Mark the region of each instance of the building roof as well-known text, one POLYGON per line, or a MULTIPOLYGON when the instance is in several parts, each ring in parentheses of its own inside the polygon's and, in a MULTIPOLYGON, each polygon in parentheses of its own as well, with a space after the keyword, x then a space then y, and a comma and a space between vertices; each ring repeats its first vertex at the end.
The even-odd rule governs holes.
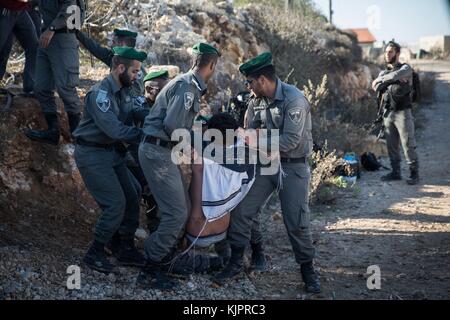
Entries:
POLYGON ((358 42, 359 43, 372 43, 376 42, 376 38, 374 36, 369 30, 368 28, 357 28, 355 29, 348 29, 348 31, 350 31, 356 34, 358 42))

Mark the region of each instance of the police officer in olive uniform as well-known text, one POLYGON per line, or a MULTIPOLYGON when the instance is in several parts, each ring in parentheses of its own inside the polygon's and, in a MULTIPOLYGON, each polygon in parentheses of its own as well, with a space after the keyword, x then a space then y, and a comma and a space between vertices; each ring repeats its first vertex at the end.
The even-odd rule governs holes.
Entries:
MULTIPOLYGON (((158 208, 155 199, 151 193, 146 179, 139 162, 138 153, 139 143, 132 143, 127 148, 128 152, 126 158, 126 163, 128 168, 139 182, 142 190, 142 197, 145 203, 146 207, 147 226, 150 233, 154 232, 159 224, 160 218, 158 215, 158 208)), ((167 84, 169 75, 168 70, 159 70, 148 73, 144 78, 145 94, 145 99, 135 107, 129 117, 128 122, 133 124, 140 128, 143 126, 145 119, 155 102, 157 96, 162 89, 167 84)))
POLYGON ((101 208, 102 213, 95 227, 95 238, 83 260, 90 268, 107 273, 113 269, 113 265, 106 258, 104 247, 117 230, 120 235, 120 244, 117 258, 119 262, 125 265, 140 266, 144 265, 144 258, 135 248, 134 235, 139 223, 139 211, 140 189, 136 188, 137 182, 125 165, 123 156, 118 154, 114 146, 118 142, 137 143, 142 137, 142 130, 134 126, 127 126, 125 122, 134 105, 130 90, 133 81, 135 81, 141 67, 141 62, 145 60, 147 56, 145 52, 137 52, 134 48, 126 47, 114 47, 111 74, 92 88, 87 94, 85 100, 85 108, 82 121, 73 134, 76 140, 75 161, 87 188, 101 208))
MULTIPOLYGON (((111 43, 111 48, 106 47, 103 46, 96 41, 89 37, 84 33, 80 31, 76 31, 76 36, 79 41, 89 52, 108 66, 111 67, 112 59, 114 55, 112 48, 118 46, 126 46, 135 48, 136 43, 136 39, 139 33, 128 30, 122 29, 114 29, 113 33, 113 37, 111 43)), ((146 74, 144 66, 141 66, 141 71, 138 75, 137 80, 133 83, 132 90, 133 97, 136 99, 143 96, 144 92, 143 78, 146 74)), ((138 100, 141 102, 143 100, 138 100)))
POLYGON ((386 111, 383 119, 389 156, 392 168, 392 172, 382 177, 383 181, 401 180, 401 176, 400 163, 401 159, 400 152, 400 145, 403 147, 405 158, 410 170, 410 176, 406 183, 413 185, 419 183, 419 168, 418 159, 416 151, 416 142, 414 134, 414 119, 412 113, 412 105, 411 96, 413 69, 407 64, 403 64, 399 62, 399 58, 401 49, 400 45, 392 41, 387 44, 385 54, 385 58, 387 65, 387 69, 382 71, 372 84, 374 91, 381 94, 381 102, 386 111))
POLYGON ((200 109, 200 100, 207 90, 206 84, 213 75, 220 51, 208 44, 200 43, 193 46, 193 51, 195 55, 193 67, 189 72, 180 75, 170 81, 159 94, 145 121, 143 129, 145 137, 139 148, 139 159, 152 193, 156 200, 160 211, 161 221, 156 231, 151 234, 145 241, 145 252, 147 264, 143 274, 145 278, 150 275, 155 285, 164 288, 171 288, 175 284, 167 276, 165 268, 167 263, 171 260, 173 252, 187 219, 188 211, 185 191, 183 186, 182 179, 178 166, 171 161, 171 149, 176 142, 171 143, 171 136, 175 129, 184 129, 191 130, 196 116, 200 109))
POLYGON ((48 127, 46 131, 28 130, 25 132, 26 136, 32 140, 57 145, 59 141, 60 131, 54 92, 55 86, 59 96, 62 100, 68 116, 70 131, 73 132, 79 123, 80 117, 81 102, 78 96, 76 88, 79 82, 79 65, 78 42, 75 35, 75 29, 70 29, 67 24, 71 15, 70 10, 66 10, 70 6, 79 4, 77 0, 39 0, 39 7, 43 20, 43 32, 39 40, 40 44, 37 54, 34 91, 43 111, 48 127))
POLYGON ((259 104, 250 105, 251 109, 248 114, 250 123, 249 127, 255 129, 267 129, 269 140, 265 142, 259 141, 258 146, 268 144, 269 148, 273 153, 274 147, 270 142, 275 133, 273 129, 279 130, 279 147, 281 167, 284 173, 269 174, 261 170, 257 175, 253 186, 245 198, 231 214, 230 226, 228 232, 228 238, 232 251, 231 259, 224 270, 215 277, 215 282, 221 285, 243 271, 243 261, 244 251, 250 240, 252 225, 255 215, 267 199, 278 186, 282 212, 286 229, 295 255, 296 262, 299 264, 306 291, 313 293, 320 293, 320 283, 313 266, 313 261, 315 254, 309 227, 310 223, 308 201, 310 177, 310 169, 308 165, 307 158, 312 151, 312 142, 310 105, 300 90, 293 86, 282 82, 276 76, 271 53, 267 52, 254 58, 240 66, 240 71, 246 78, 246 84, 257 98, 261 98, 259 104), (281 177, 282 184, 278 185, 281 177))

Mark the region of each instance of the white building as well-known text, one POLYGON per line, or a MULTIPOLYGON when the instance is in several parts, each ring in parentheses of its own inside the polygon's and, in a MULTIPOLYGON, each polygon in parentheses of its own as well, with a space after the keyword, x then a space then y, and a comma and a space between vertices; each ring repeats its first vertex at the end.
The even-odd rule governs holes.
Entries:
POLYGON ((430 51, 433 49, 440 49, 444 52, 448 54, 450 54, 450 36, 441 35, 439 36, 421 37, 419 41, 420 50, 421 49, 426 51, 430 51))

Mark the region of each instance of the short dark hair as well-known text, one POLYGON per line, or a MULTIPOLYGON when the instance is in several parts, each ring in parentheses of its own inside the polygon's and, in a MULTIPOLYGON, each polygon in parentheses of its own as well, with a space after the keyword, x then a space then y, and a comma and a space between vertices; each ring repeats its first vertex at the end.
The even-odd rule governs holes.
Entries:
POLYGON ((207 53, 205 54, 198 54, 194 55, 193 60, 193 67, 196 67, 200 69, 203 68, 207 66, 212 62, 214 62, 218 60, 218 55, 214 54, 207 53))
POLYGON ((386 46, 386 48, 391 47, 393 47, 395 49, 396 53, 400 53, 401 49, 400 43, 399 45, 397 42, 393 41, 389 41, 386 46))
POLYGON ((268 79, 272 81, 275 81, 277 77, 276 74, 276 70, 274 65, 269 65, 259 69, 252 73, 248 75, 248 77, 256 79, 260 77, 261 76, 263 76, 268 79))
POLYGON ((129 36, 125 36, 115 35, 116 41, 117 42, 124 42, 126 46, 135 48, 136 43, 136 38, 134 37, 129 36))
POLYGON ((132 61, 134 60, 128 59, 120 56, 114 55, 112 59, 111 69, 115 69, 121 64, 123 64, 127 69, 132 65, 132 61))
POLYGON ((223 135, 225 138, 226 134, 226 130, 229 129, 236 130, 240 127, 239 126, 236 120, 228 113, 219 113, 214 115, 209 119, 207 123, 208 129, 216 129, 220 131, 223 135))

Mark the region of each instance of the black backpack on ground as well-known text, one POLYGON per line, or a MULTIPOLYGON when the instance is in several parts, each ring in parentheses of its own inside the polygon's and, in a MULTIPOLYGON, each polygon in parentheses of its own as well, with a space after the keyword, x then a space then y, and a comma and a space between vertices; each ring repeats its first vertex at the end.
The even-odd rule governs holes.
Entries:
POLYGON ((377 171, 381 168, 385 168, 378 160, 374 154, 370 152, 365 152, 361 157, 361 163, 365 170, 370 171, 377 171))

